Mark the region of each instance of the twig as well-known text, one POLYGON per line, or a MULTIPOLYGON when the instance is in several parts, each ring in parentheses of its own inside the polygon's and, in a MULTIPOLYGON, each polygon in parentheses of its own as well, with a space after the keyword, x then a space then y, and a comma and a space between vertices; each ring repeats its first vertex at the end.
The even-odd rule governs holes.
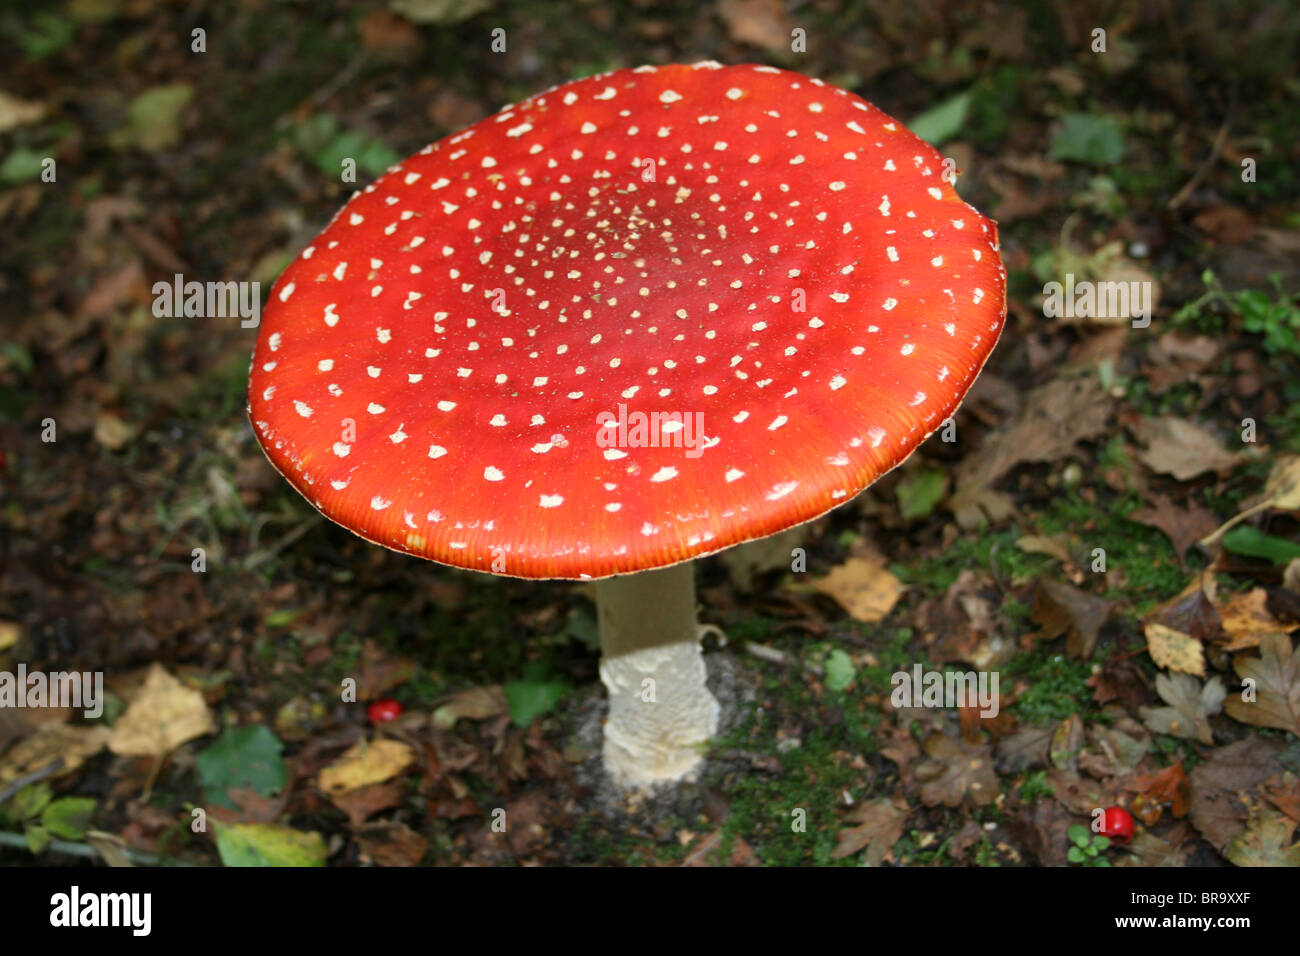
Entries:
POLYGON ((1179 208, 1186 200, 1209 172, 1221 153, 1224 146, 1236 106, 1236 88, 1234 85, 1225 118, 1217 133, 1210 153, 1191 178, 1168 203, 1168 208, 1172 210, 1179 208))
MULTIPOLYGON (((55 839, 46 844, 46 849, 66 855, 89 858, 97 858, 101 855, 98 850, 89 844, 72 842, 55 839)), ((162 861, 156 855, 121 847, 121 852, 134 863, 146 866, 162 865, 162 861)), ((0 846, 8 846, 23 849, 29 849, 26 835, 19 833, 0 831, 0 846)), ((174 864, 183 866, 188 864, 174 864)))
POLYGON ((55 774, 64 767, 63 759, 59 756, 54 761, 38 770, 18 778, 10 784, 0 790, 0 803, 7 801, 10 797, 26 786, 37 782, 55 774))

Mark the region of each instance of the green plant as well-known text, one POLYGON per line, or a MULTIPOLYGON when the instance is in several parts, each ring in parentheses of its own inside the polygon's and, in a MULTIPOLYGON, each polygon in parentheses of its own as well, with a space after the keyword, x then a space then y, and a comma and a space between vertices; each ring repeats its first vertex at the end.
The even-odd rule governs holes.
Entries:
POLYGON ((1262 336, 1265 351, 1300 356, 1300 294, 1289 294, 1283 291, 1280 274, 1270 275, 1274 296, 1262 290, 1249 289, 1227 292, 1212 270, 1205 270, 1200 278, 1208 289, 1203 295, 1186 304, 1175 313, 1174 322, 1179 325, 1193 325, 1199 328, 1217 327, 1220 323, 1215 320, 1216 311, 1223 311, 1239 317, 1243 331, 1262 336))
POLYGON ((1110 861, 1100 854, 1110 846, 1111 840, 1104 836, 1091 833, 1088 828, 1080 824, 1073 824, 1068 831, 1068 836, 1073 844, 1069 849, 1067 856, 1071 863, 1088 866, 1110 867, 1110 861))

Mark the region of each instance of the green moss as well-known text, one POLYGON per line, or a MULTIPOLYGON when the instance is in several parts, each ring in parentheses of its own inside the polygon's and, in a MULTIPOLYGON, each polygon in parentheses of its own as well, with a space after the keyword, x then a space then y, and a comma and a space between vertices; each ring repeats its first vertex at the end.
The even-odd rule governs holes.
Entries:
POLYGON ((1029 686, 1012 706, 1013 712, 1024 722, 1032 724, 1050 724, 1064 719, 1072 714, 1086 712, 1092 707, 1092 692, 1086 683, 1092 672, 1092 665, 1086 661, 1072 661, 1063 654, 1040 648, 1036 652, 1018 657, 1008 667, 1003 679, 1024 677, 1029 686))

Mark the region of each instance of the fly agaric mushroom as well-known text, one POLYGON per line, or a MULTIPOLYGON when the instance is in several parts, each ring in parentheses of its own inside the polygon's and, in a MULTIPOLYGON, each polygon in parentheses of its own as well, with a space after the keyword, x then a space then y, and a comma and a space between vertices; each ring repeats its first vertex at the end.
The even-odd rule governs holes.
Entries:
POLYGON ((421 150, 357 193, 277 281, 263 319, 250 376, 250 417, 270 462, 323 514, 369 541, 445 564, 525 578, 595 579, 602 647, 601 675, 611 697, 604 750, 607 769, 624 786, 648 786, 689 776, 719 719, 699 647, 691 559, 806 522, 845 502, 902 461, 954 411, 996 343, 1005 318, 1005 280, 994 224, 958 198, 933 147, 845 89, 771 67, 702 63, 621 70, 555 87, 421 150))

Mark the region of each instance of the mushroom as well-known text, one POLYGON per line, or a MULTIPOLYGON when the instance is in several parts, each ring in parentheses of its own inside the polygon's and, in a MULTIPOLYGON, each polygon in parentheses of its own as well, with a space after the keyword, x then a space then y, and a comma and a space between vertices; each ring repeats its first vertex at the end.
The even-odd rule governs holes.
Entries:
POLYGON ((847 501, 903 460, 952 414, 997 342, 1005 317, 1005 280, 994 224, 958 198, 934 149, 867 101, 818 80, 765 66, 701 63, 620 70, 555 87, 421 150, 357 193, 277 280, 264 313, 249 381, 249 415, 271 464, 324 515, 371 542, 447 565, 517 577, 594 580, 610 713, 605 728, 605 765, 620 785, 644 788, 690 776, 719 720, 698 641, 692 559, 808 521, 847 501))

